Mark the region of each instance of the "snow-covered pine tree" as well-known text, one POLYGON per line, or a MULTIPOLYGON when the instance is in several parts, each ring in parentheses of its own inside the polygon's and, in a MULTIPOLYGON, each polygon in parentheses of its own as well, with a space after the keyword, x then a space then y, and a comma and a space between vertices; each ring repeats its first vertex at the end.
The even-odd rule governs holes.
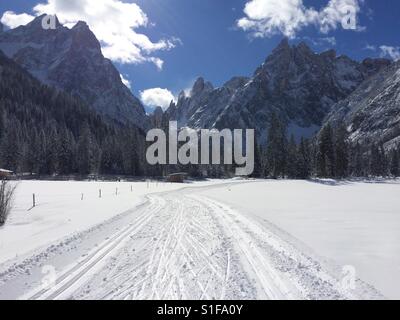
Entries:
POLYGON ((295 140, 293 133, 290 138, 290 140, 287 147, 286 166, 286 174, 288 178, 292 179, 297 178, 299 174, 297 146, 295 140))
POLYGON ((348 172, 349 160, 347 140, 348 134, 345 126, 341 125, 335 130, 335 159, 334 157, 335 163, 335 177, 340 178, 344 178, 348 176, 348 172))
POLYGON ((382 177, 387 175, 386 168, 386 160, 384 151, 383 146, 374 145, 371 147, 370 156, 370 163, 369 170, 370 175, 374 176, 375 177, 382 177))
POLYGON ((400 155, 400 149, 396 150, 393 150, 391 153, 390 166, 390 172, 393 177, 399 177, 400 175, 400 158, 399 153, 400 155))
POLYGON ((309 146, 309 142, 302 137, 300 143, 298 147, 297 156, 297 161, 298 165, 297 166, 298 170, 297 175, 298 173, 297 178, 302 179, 306 179, 310 178, 311 174, 311 155, 309 146))
POLYGON ((335 176, 335 154, 333 138, 333 132, 332 128, 330 124, 327 124, 322 130, 317 142, 316 167, 317 176, 324 178, 331 178, 335 176))
POLYGON ((274 112, 271 116, 270 126, 268 132, 268 140, 266 149, 267 171, 269 176, 276 179, 285 176, 287 149, 286 127, 284 124, 274 112))

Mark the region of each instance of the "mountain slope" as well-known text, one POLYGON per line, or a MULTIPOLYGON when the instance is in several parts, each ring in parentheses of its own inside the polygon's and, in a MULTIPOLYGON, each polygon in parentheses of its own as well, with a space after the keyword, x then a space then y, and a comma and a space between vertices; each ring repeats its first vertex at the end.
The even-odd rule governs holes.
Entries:
POLYGON ((54 86, 80 98, 100 113, 122 123, 132 123, 143 127, 147 120, 144 109, 140 102, 121 81, 120 74, 109 60, 103 57, 100 44, 85 22, 79 22, 71 29, 64 27, 57 22, 56 30, 46 30, 41 27, 42 15, 27 25, 0 33, 0 48, 7 55, 27 70, 43 83, 54 86))
POLYGON ((334 111, 328 116, 326 122, 335 125, 339 123, 345 123, 350 134, 350 139, 354 142, 367 145, 384 143, 389 150, 393 146, 400 145, 400 62, 397 62, 364 82, 357 90, 346 99, 340 102, 334 107, 334 111))
POLYGON ((48 175, 53 174, 80 174, 85 175, 91 173, 118 174, 124 173, 131 175, 138 174, 145 165, 141 155, 144 148, 144 135, 136 128, 115 126, 111 124, 81 101, 63 91, 44 85, 12 60, 6 57, 0 50, 0 167, 9 169, 19 173, 26 172, 48 175))
POLYGON ((262 141, 265 137, 265 130, 268 126, 272 113, 276 113, 280 118, 288 124, 289 132, 298 137, 303 136, 310 136, 319 130, 326 115, 330 112, 333 105, 348 96, 366 79, 391 62, 381 59, 369 59, 361 63, 356 62, 345 56, 339 56, 332 50, 319 54, 315 53, 304 43, 291 47, 285 38, 280 44, 257 70, 251 78, 238 77, 231 80, 221 87, 215 89, 212 85, 201 78, 197 80, 190 94, 181 93, 176 104, 172 104, 167 113, 172 119, 177 120, 181 126, 188 126, 196 128, 255 128, 258 132, 262 141))

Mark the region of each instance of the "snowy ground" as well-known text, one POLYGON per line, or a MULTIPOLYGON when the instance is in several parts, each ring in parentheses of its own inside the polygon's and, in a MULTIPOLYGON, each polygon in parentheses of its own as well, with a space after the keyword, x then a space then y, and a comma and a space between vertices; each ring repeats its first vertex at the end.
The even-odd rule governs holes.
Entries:
POLYGON ((397 213, 400 183, 327 185, 308 182, 241 181, 231 180, 186 184, 138 183, 38 182, 22 182, 19 186, 15 208, 6 226, 0 229, 0 298, 49 299, 332 299, 378 299, 383 297, 374 287, 390 298, 398 297, 399 235, 400 219, 397 213), (359 278, 354 289, 347 286, 341 273, 343 265, 354 265, 359 278), (37 194, 38 207, 29 210, 33 191, 37 194), (102 189, 102 198, 98 199, 98 189, 102 189), (387 281, 389 277, 393 279, 392 285, 387 281))
MULTIPOLYGON (((33 250, 77 232, 83 231, 133 208, 146 201, 146 195, 179 189, 193 185, 193 183, 187 183, 183 185, 152 181, 146 182, 80 182, 70 181, 66 182, 42 181, 24 181, 18 183, 13 211, 9 218, 5 228, 0 229, 0 264, 12 258, 26 254, 33 250), (35 193, 36 207, 32 209, 33 199, 35 193), (101 189, 101 198, 98 196, 101 189)), ((217 180, 213 182, 195 182, 196 186, 202 186, 222 182, 217 180)))
POLYGON ((371 284, 387 297, 393 299, 400 299, 400 180, 395 181, 371 182, 346 182, 336 183, 332 181, 311 182, 301 181, 266 181, 217 189, 210 192, 205 191, 203 195, 231 205, 230 207, 242 213, 268 221, 302 242, 320 256, 328 259, 334 264, 341 266, 351 265, 355 267, 358 277, 371 284))

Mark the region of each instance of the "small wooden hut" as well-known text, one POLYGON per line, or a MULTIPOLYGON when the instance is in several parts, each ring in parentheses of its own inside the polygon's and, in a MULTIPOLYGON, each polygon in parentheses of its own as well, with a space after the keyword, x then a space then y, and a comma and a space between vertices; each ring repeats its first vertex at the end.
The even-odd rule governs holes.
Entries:
POLYGON ((167 176, 167 182, 176 183, 183 183, 187 177, 189 175, 186 173, 174 173, 167 176))

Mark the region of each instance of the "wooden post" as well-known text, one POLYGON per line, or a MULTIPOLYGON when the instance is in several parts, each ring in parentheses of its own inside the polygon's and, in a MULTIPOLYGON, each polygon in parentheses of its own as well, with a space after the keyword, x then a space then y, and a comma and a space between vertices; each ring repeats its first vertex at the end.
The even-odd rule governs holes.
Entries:
POLYGON ((81 197, 81 201, 85 200, 84 199, 84 194, 82 192, 81 197))
POLYGON ((133 186, 131 184, 131 192, 133 192, 133 186))
POLYGON ((117 197, 118 193, 118 188, 116 188, 116 193, 115 193, 117 197))
POLYGON ((37 206, 36 205, 36 197, 34 193, 33 195, 33 207, 37 206))
POLYGON ((99 189, 99 198, 102 198, 102 191, 103 190, 99 189))

